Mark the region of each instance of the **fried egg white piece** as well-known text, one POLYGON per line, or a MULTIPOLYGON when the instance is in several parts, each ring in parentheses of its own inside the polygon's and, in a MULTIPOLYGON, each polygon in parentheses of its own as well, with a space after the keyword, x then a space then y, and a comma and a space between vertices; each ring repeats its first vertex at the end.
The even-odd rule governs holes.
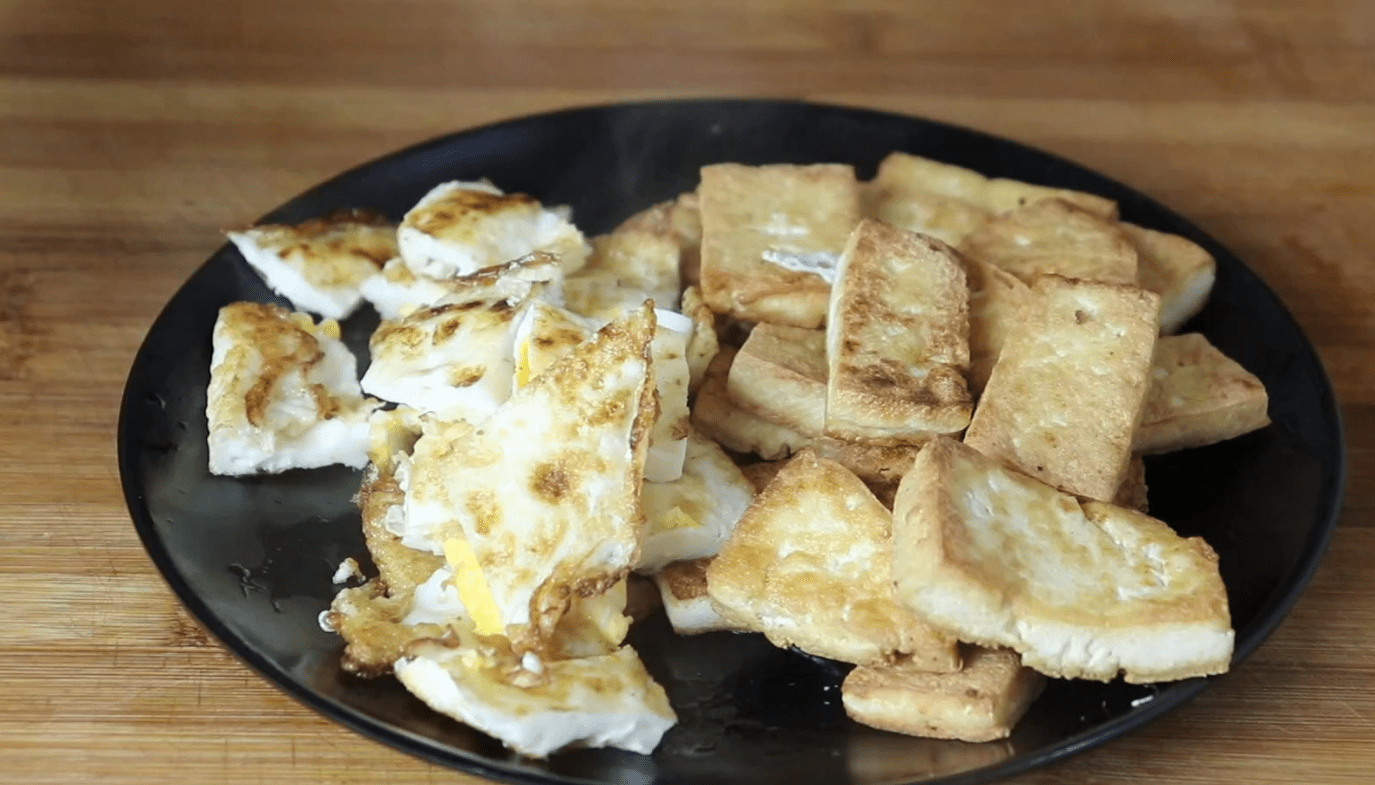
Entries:
POLYGON ((716 555, 755 496, 754 486, 716 442, 693 431, 685 441, 687 452, 683 473, 677 480, 670 482, 646 482, 642 488, 642 504, 646 519, 637 571, 651 572, 675 561, 708 557, 716 555))
POLYGON ((632 648, 625 646, 612 653, 585 658, 542 662, 528 654, 520 660, 443 646, 437 643, 417 643, 394 666, 394 672, 407 689, 437 711, 491 735, 521 754, 541 758, 570 745, 588 747, 615 747, 647 755, 657 747, 664 733, 678 721, 661 686, 653 680, 632 648))
POLYGON ((513 394, 510 400, 466 437, 437 444, 431 454, 426 435, 417 443, 409 472, 408 535, 449 548, 449 540, 462 539, 470 547, 490 587, 508 636, 520 648, 538 647, 548 640, 574 595, 588 597, 603 593, 628 573, 638 554, 642 517, 639 497, 649 426, 656 409, 649 372, 649 345, 654 332, 654 313, 646 307, 608 325, 513 394), (420 498, 437 508, 434 514, 420 508, 420 498), (439 521, 441 509, 447 519, 425 532, 431 521, 439 521))
POLYGON ((380 403, 362 396, 357 380, 355 357, 339 339, 339 325, 331 319, 315 325, 307 314, 267 304, 240 301, 221 308, 213 333, 210 383, 207 392, 209 467, 212 474, 237 475, 278 472, 298 468, 312 468, 341 463, 357 469, 366 464, 369 441, 368 416, 380 403))
POLYGON ((651 345, 652 371, 659 402, 659 414, 650 432, 649 449, 645 464, 644 478, 651 482, 671 482, 682 475, 687 449, 687 438, 690 427, 690 412, 688 406, 690 375, 688 360, 688 344, 694 329, 693 321, 681 314, 663 309, 655 309, 656 323, 655 335, 651 345))
POLYGON ((382 322, 370 339, 371 364, 361 380, 362 389, 385 400, 404 404, 446 420, 463 420, 479 424, 511 395, 514 370, 513 356, 516 330, 529 304, 513 305, 506 301, 438 305, 413 311, 398 320, 382 322))
POLYGON ((361 302, 361 288, 397 251, 396 226, 383 215, 369 210, 340 210, 294 225, 272 224, 226 233, 248 263, 262 276, 273 291, 286 298, 297 308, 318 314, 325 318, 341 319, 351 315, 361 302))
POLYGON ((659 590, 665 612, 675 632, 680 635, 689 635, 722 630, 743 631, 720 615, 711 601, 707 591, 706 570, 712 558, 701 558, 669 564, 653 576, 655 583, 659 590))
POLYGON ((397 236, 400 255, 407 267, 417 275, 440 279, 466 275, 522 257, 534 251, 544 251, 560 258, 565 271, 571 273, 584 265, 590 250, 580 231, 567 220, 563 211, 544 208, 535 198, 522 194, 505 194, 490 183, 453 181, 437 185, 407 213, 399 227, 397 236))
POLYGON ((597 322, 545 301, 534 301, 517 328, 515 340, 515 388, 519 389, 541 374, 560 357, 569 353, 577 346, 592 337, 601 325, 597 322))
POLYGON ((361 288, 362 296, 369 301, 384 319, 395 320, 413 309, 444 304, 462 304, 479 300, 518 303, 536 297, 555 303, 562 302, 563 270, 558 257, 542 252, 535 252, 525 256, 470 275, 441 279, 415 274, 398 257, 388 261, 379 272, 364 281, 361 288))
POLYGON ((455 510, 443 472, 443 466, 454 443, 468 436, 474 428, 464 421, 450 422, 427 418, 422 421, 421 435, 414 445, 412 453, 398 462, 395 472, 395 479, 404 497, 399 514, 388 517, 385 523, 406 547, 440 556, 444 555, 444 530, 453 530, 455 510))

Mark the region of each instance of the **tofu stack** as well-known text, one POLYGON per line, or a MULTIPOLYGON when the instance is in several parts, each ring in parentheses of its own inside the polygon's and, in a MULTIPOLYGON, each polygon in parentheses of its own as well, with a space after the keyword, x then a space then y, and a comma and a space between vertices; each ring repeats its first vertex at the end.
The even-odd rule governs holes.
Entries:
POLYGON ((1139 454, 1213 443, 1268 424, 1263 386, 1197 335, 1170 335, 1201 308, 1212 280, 1212 257, 1187 239, 1118 222, 1116 204, 1095 195, 1002 179, 903 153, 892 154, 871 183, 856 184, 860 215, 836 209, 844 173, 828 167, 706 167, 698 193, 702 220, 702 274, 706 300, 738 345, 721 347, 696 398, 692 421, 710 439, 766 461, 746 468, 763 486, 718 556, 666 571, 660 581, 665 606, 686 625, 759 631, 777 644, 856 664, 841 695, 853 719, 898 732, 979 742, 1006 737, 1049 677, 1155 681, 1220 673, 1229 665, 1233 633, 1215 553, 1199 538, 1182 538, 1147 514, 1147 476, 1139 454), (810 268, 773 262, 785 222, 800 238, 848 236, 831 266, 813 249, 810 268), (803 214, 790 200, 806 193, 817 207, 803 214), (828 305, 819 322, 811 306, 823 291, 828 305), (785 275, 799 276, 791 289, 778 284, 785 275))

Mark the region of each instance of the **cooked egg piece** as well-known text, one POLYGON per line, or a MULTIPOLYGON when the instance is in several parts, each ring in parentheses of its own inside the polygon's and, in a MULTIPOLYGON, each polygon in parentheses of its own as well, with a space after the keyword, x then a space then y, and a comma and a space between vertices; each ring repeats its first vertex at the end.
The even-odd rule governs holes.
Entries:
POLYGON ((407 267, 417 275, 438 279, 466 275, 522 257, 534 251, 544 251, 559 257, 566 272, 572 272, 582 267, 590 250, 581 233, 558 211, 544 208, 535 198, 522 194, 506 194, 488 182, 453 182, 441 183, 425 195, 404 217, 397 234, 400 255, 407 267))
POLYGON ((650 432, 649 448, 645 465, 645 480, 652 482, 669 482, 681 477, 686 455, 690 413, 688 407, 690 372, 687 359, 687 345, 693 330, 692 320, 676 312, 655 308, 656 330, 651 346, 652 370, 659 403, 659 414, 650 432))
POLYGON ((460 530, 455 523, 456 500, 451 497, 443 468, 453 444, 469 434, 474 428, 464 421, 445 421, 426 417, 422 422, 422 432, 410 455, 397 462, 395 478, 404 495, 401 514, 388 518, 386 523, 399 526, 393 531, 405 546, 437 555, 444 555, 445 531, 450 531, 449 538, 457 537, 460 530))
POLYGON ((433 305, 451 291, 445 281, 427 276, 417 275, 410 270, 398 256, 386 262, 381 269, 363 281, 360 286, 360 295, 370 303, 384 320, 396 320, 410 310, 433 305))
POLYGON ((393 668, 404 686, 433 709, 491 735, 522 755, 544 757, 572 744, 587 747, 615 747, 646 755, 654 751, 664 733, 678 721, 661 686, 652 679, 633 649, 627 646, 608 654, 578 659, 545 661, 527 657, 524 662, 501 656, 493 657, 431 643, 416 644, 393 668))
POLYGON ((671 482, 646 482, 641 489, 641 498, 645 516, 640 558, 636 570, 649 572, 675 561, 715 556, 755 496, 753 485, 718 444, 694 431, 686 441, 686 459, 681 477, 671 482))
POLYGON ((479 424, 511 395, 514 372, 513 358, 516 328, 530 304, 513 305, 505 301, 439 305, 415 310, 398 320, 381 323, 370 340, 371 364, 361 380, 362 389, 385 400, 404 404, 446 420, 463 420, 479 424))
POLYGON ((378 272, 382 265, 397 252, 395 224, 378 212, 358 209, 340 210, 297 224, 270 224, 225 233, 248 263, 261 275, 272 290, 290 301, 296 308, 318 314, 325 318, 342 319, 352 314, 361 301, 361 285, 378 272))
POLYGON ((551 303, 537 300, 533 303, 516 329, 515 346, 515 387, 519 389, 538 376, 556 360, 593 336, 600 324, 551 303))
POLYGON ((339 339, 339 324, 327 319, 316 325, 307 314, 261 303, 238 302, 221 308, 213 333, 210 382, 207 392, 209 467, 212 474, 241 475, 319 467, 339 463, 360 469, 367 461, 369 438, 368 418, 379 402, 363 398, 357 381, 355 357, 339 339))

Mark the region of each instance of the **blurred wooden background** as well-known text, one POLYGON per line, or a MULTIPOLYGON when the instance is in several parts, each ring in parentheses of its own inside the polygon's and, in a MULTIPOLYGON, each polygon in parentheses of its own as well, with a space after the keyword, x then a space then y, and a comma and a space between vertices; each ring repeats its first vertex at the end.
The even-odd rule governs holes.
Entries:
POLYGON ((645 97, 742 95, 796 97, 882 108, 960 123, 1055 151, 1137 187, 1197 222, 1259 271, 1283 297, 1318 347, 1339 392, 1351 459, 1345 513, 1324 567, 1289 619, 1253 659, 1188 706, 1147 729, 1053 768, 1020 777, 1017 783, 1375 782, 1375 429, 1375 5, 1365 2, 1174 0, 1143 2, 688 1, 646 0, 175 2, 171 0, 0 0, 0 596, 7 598, 0 630, 0 779, 11 782, 473 782, 361 738, 311 713, 253 675, 206 637, 173 600, 134 536, 119 492, 113 442, 118 400, 133 353, 160 306, 220 242, 219 227, 245 222, 339 170, 424 138, 499 118, 564 106, 645 97))

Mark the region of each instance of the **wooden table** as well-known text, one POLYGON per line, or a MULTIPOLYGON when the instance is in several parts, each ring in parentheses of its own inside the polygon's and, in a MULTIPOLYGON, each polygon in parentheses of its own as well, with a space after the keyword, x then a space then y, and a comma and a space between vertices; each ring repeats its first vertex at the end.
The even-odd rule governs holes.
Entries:
POLYGON ((1153 195, 1194 220, 1255 267, 1281 294, 1318 347, 1340 394, 1351 459, 1345 510, 1326 562, 1288 620, 1246 665, 1158 724, 1019 783, 1375 782, 1375 258, 1375 8, 1359 2, 997 2, 565 0, 440 2, 432 0, 193 3, 168 0, 0 0, 0 595, 6 598, 0 632, 0 779, 12 782, 476 782, 355 736, 296 704, 231 658, 182 611, 142 551, 120 497, 113 444, 118 400, 133 353, 158 309, 221 240, 218 227, 243 223, 343 167, 436 134, 531 111, 617 99, 687 95, 791 96, 891 109, 962 123, 1062 153, 1153 195))

